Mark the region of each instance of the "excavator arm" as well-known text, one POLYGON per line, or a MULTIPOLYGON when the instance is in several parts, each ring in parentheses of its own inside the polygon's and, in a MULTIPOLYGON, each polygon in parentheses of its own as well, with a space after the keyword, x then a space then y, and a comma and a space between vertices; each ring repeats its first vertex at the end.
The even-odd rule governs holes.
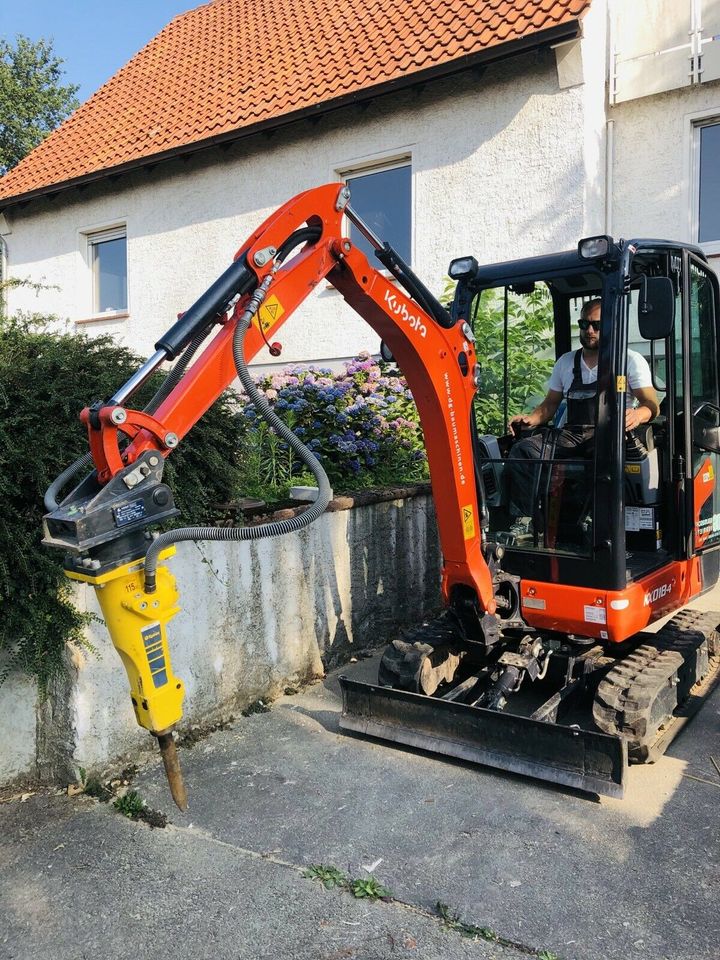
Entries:
POLYGON ((164 565, 151 588, 145 580, 144 558, 149 540, 148 527, 176 514, 170 489, 161 482, 164 460, 238 374, 233 344, 238 323, 252 313, 252 322, 244 339, 244 360, 249 363, 276 336, 282 326, 317 286, 329 282, 384 341, 402 369, 418 408, 426 445, 443 556, 442 589, 446 605, 454 605, 478 641, 493 642, 496 606, 491 571, 483 552, 482 511, 475 477, 471 420, 478 370, 472 331, 462 319, 454 321, 392 249, 377 238, 350 207, 348 187, 338 182, 302 193, 272 214, 238 251, 230 267, 157 343, 155 355, 108 401, 83 410, 95 471, 58 505, 52 502, 45 523, 45 544, 68 551, 67 576, 95 585, 109 631, 128 673, 137 721, 158 736, 175 800, 183 808, 185 800, 171 733, 182 714, 183 683, 172 673, 166 626, 179 609, 175 581, 164 565), (184 372, 146 411, 134 410, 125 402, 163 362, 191 353, 206 340, 205 349, 184 372), (384 270, 376 268, 343 233, 343 217, 348 216, 373 244, 384 270))

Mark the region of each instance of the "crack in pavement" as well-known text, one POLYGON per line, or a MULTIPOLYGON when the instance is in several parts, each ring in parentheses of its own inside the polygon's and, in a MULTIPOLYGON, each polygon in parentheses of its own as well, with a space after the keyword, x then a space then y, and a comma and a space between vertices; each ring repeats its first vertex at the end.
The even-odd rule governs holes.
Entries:
MULTIPOLYGON (((388 897, 373 898, 373 902, 396 906, 417 916, 430 920, 439 927, 462 938, 491 944, 530 956, 550 960, 562 960, 559 956, 546 950, 504 937, 494 931, 488 931, 488 935, 475 934, 467 931, 480 930, 476 925, 467 923, 455 917, 454 922, 450 922, 439 913, 433 912, 421 905, 407 902, 392 895, 388 897)), ((217 838, 207 830, 190 825, 186 828, 169 822, 165 828, 166 833, 188 836, 223 848, 258 861, 267 862, 291 870, 304 879, 308 867, 281 858, 270 852, 262 852, 243 847, 217 838)), ((336 892, 340 894, 347 892, 338 887, 336 892)))

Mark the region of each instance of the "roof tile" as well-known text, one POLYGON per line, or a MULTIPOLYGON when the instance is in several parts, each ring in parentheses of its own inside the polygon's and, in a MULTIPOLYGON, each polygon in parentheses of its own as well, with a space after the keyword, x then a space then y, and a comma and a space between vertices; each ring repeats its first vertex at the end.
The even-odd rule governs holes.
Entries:
POLYGON ((67 120, 16 167, 0 179, 0 201, 51 188, 227 134, 262 123, 271 123, 289 115, 433 67, 569 22, 585 13, 591 0, 286 0, 279 6, 275 0, 214 0, 174 19, 67 120))

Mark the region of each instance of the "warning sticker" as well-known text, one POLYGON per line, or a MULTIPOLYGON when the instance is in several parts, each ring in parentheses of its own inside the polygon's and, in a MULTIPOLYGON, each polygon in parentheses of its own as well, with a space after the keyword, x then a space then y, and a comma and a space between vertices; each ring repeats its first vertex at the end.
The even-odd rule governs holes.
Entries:
POLYGON ((462 507, 462 520, 465 540, 473 538, 475 534, 474 510, 472 505, 462 507))
POLYGON ((642 530, 651 530, 656 529, 655 513, 652 507, 637 507, 631 506, 625 508, 625 530, 629 532, 636 532, 642 530))
POLYGON ((616 378, 616 388, 618 393, 623 393, 627 392, 627 377, 623 375, 616 378))
POLYGON ((591 622, 605 624, 607 623, 607 616, 605 608, 593 605, 584 605, 584 620, 587 622, 591 622))
POLYGON ((260 307, 257 314, 252 322, 265 333, 284 315, 285 311, 278 299, 273 294, 264 301, 260 307))

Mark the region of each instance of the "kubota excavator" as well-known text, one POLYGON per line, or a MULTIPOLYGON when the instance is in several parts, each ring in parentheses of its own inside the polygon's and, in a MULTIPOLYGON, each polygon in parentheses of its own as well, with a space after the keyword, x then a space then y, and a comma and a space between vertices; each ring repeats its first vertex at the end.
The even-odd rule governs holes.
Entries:
POLYGON ((583 239, 574 251, 485 266, 468 256, 451 261, 449 274, 457 283, 452 307, 445 309, 389 245, 381 241, 351 207, 348 187, 337 182, 300 194, 267 219, 237 253, 232 264, 157 343, 154 355, 111 398, 82 410, 91 452, 60 475, 46 494, 45 544, 65 550, 68 577, 94 584, 108 628, 128 674, 136 719, 158 737, 174 800, 183 809, 187 803, 172 733, 182 714, 183 683, 172 671, 166 625, 179 609, 174 579, 164 564, 179 540, 252 539, 291 532, 319 517, 332 494, 322 467, 257 391, 246 365, 264 346, 278 354, 271 338, 317 285, 329 282, 381 337, 383 354, 396 360, 415 397, 424 435, 443 557, 441 615, 390 644, 381 659, 377 685, 343 678, 342 728, 603 794, 621 796, 628 759, 651 760, 660 754, 711 688, 720 662, 719 615, 682 611, 655 633, 642 631, 715 585, 720 571, 718 281, 699 248, 661 240, 614 241, 605 235, 583 239), (178 513, 162 476, 165 458, 236 376, 259 411, 297 451, 318 479, 318 500, 293 519, 251 527, 178 529, 154 537, 147 529, 178 513), (540 332, 540 360, 549 363, 572 347, 573 327, 584 301, 603 298, 593 455, 575 460, 559 457, 554 442, 562 422, 544 426, 542 456, 524 467, 531 472, 531 517, 514 515, 508 406, 518 407, 524 373, 509 364, 509 339, 525 321, 540 332), (625 434, 628 345, 646 355, 661 403, 659 416, 640 431, 625 434), (502 318, 502 345, 483 373, 485 343, 476 337, 490 302, 502 318), (145 410, 128 407, 130 397, 165 361, 176 364, 145 410), (343 229, 346 218, 370 245, 381 267, 374 267, 343 229), (503 412, 499 423, 483 419, 483 402, 492 390, 503 412), (74 475, 92 470, 64 500, 59 495, 74 475))

